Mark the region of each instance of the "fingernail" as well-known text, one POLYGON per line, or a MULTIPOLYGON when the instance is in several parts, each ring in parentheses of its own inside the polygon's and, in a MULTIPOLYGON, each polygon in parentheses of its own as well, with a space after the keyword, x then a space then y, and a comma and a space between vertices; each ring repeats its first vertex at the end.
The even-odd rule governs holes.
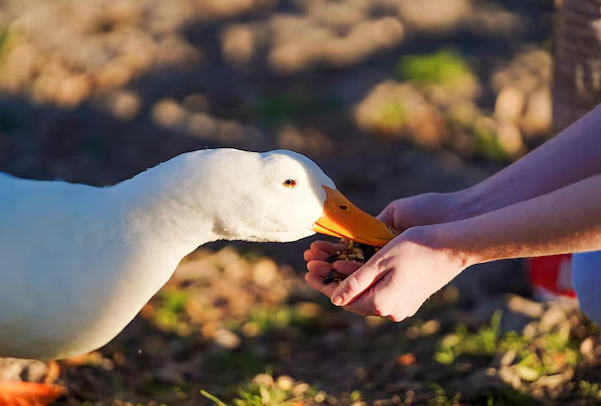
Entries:
POLYGON ((331 297, 331 301, 334 305, 339 306, 342 302, 342 296, 338 295, 335 295, 331 297))

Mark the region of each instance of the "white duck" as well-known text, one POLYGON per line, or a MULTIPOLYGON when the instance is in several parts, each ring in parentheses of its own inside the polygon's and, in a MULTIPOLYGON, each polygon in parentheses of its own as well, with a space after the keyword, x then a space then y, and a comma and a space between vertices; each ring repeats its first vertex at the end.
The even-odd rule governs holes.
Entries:
MULTIPOLYGON (((382 247, 394 236, 385 224, 352 205, 336 188, 333 181, 311 160, 300 154, 283 150, 259 153, 228 149, 216 149, 185 153, 114 186, 101 188, 55 181, 24 180, 6 175, 0 176, 0 356, 21 358, 54 359, 80 355, 99 348, 111 340, 127 325, 154 294, 168 281, 182 258, 204 243, 219 240, 233 240, 287 242, 310 236, 317 232, 382 247)), ((5 382, 0 384, 0 394, 31 397, 54 390, 51 386, 5 382)))

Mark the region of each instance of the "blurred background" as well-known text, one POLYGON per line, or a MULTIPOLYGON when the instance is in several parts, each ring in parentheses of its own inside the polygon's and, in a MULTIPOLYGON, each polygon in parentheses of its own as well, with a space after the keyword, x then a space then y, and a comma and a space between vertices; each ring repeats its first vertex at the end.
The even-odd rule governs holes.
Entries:
MULTIPOLYGON (((5 0, 0 3, 0 170, 22 177, 111 185, 182 152, 204 148, 233 147, 251 150, 290 149, 309 155, 333 178, 341 191, 360 207, 375 215, 393 198, 434 191, 455 191, 476 183, 527 153, 601 101, 599 66, 601 47, 590 22, 600 18, 598 1, 504 0, 5 0)), ((68 386, 69 394, 56 405, 452 405, 601 405, 599 330, 574 309, 535 301, 521 261, 505 261, 469 270, 430 300, 414 318, 399 324, 375 318, 362 318, 336 308, 305 285, 302 253, 311 240, 288 244, 217 243, 204 246, 182 262, 173 278, 119 337, 102 349, 86 356, 58 362, 0 360, 0 378, 55 382, 68 386)))

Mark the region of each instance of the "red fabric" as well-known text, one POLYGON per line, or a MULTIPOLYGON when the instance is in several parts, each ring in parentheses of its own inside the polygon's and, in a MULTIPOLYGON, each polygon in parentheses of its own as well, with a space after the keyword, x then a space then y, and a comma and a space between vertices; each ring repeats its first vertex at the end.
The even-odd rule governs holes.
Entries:
POLYGON ((557 295, 575 298, 576 296, 571 284, 571 255, 562 255, 532 258, 527 261, 527 265, 530 281, 533 287, 541 287, 550 292, 557 295))

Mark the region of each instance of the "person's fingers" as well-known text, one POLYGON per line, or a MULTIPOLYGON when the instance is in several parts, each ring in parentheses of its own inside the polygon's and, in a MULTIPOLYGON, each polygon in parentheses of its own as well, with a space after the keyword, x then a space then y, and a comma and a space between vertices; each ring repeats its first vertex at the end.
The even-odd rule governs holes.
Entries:
POLYGON ((333 269, 336 271, 336 275, 344 277, 349 275, 357 270, 363 264, 347 261, 337 261, 333 264, 323 261, 315 260, 307 263, 307 268, 309 272, 305 275, 306 282, 314 289, 330 297, 339 284, 334 282, 324 284, 323 282, 326 277, 331 275, 333 269))
POLYGON ((322 260, 326 260, 333 254, 320 250, 311 248, 311 249, 305 251, 303 255, 304 260, 307 261, 322 260))
POLYGON ((399 308, 397 301, 398 296, 392 276, 392 272, 388 272, 365 291, 344 307, 345 310, 366 316, 376 316, 385 317, 394 322, 399 322, 411 315, 403 309, 399 308))
POLYGON ((390 203, 375 217, 387 224, 394 226, 394 221, 395 207, 396 206, 391 203, 390 203))
POLYGON ((327 296, 330 297, 338 285, 335 283, 323 284, 323 277, 316 273, 309 272, 305 274, 305 280, 309 285, 309 286, 327 296))
POLYGON ((361 267, 363 265, 361 263, 339 260, 332 264, 325 261, 319 260, 316 260, 307 262, 307 268, 309 272, 317 274, 323 277, 330 272, 333 267, 337 273, 347 276, 351 274, 361 267))
POLYGON ((351 302, 343 307, 347 311, 348 311, 364 316, 374 316, 374 311, 372 303, 373 301, 373 296, 374 286, 372 286, 361 295, 357 297, 351 302))
POLYGON ((337 272, 347 276, 353 273, 359 269, 364 264, 360 263, 351 261, 340 260, 335 261, 332 265, 337 272))
POLYGON ((310 243, 310 248, 326 252, 332 253, 336 251, 344 251, 348 248, 345 244, 332 242, 323 240, 318 240, 310 243))
MULTIPOLYGON (((388 312, 393 309, 388 301, 391 299, 389 294, 391 289, 390 282, 390 273, 389 273, 376 282, 360 295, 348 304, 343 307, 346 311, 355 313, 362 316, 374 316, 386 317, 392 321, 399 322, 405 319, 408 315, 401 315, 396 312, 388 312)), ((318 269, 318 272, 308 272, 305 276, 306 282, 313 288, 326 296, 331 298, 337 288, 337 283, 323 284, 323 278, 327 272, 325 267, 318 269)), ((315 265, 330 265, 326 263, 317 264, 318 260, 315 265)))
POLYGON ((342 281, 332 296, 332 303, 338 306, 346 306, 358 296, 368 289, 376 282, 389 272, 389 269, 385 267, 384 262, 388 262, 379 260, 378 257, 382 257, 378 254, 362 267, 342 281))
POLYGON ((320 260, 327 260, 333 255, 335 251, 344 251, 348 248, 346 246, 340 243, 333 243, 328 241, 318 240, 311 243, 310 248, 304 252, 303 257, 305 261, 320 260))
POLYGON ((316 260, 315 261, 311 261, 307 263, 307 268, 310 273, 322 278, 323 278, 329 273, 332 268, 332 264, 324 261, 316 260))

